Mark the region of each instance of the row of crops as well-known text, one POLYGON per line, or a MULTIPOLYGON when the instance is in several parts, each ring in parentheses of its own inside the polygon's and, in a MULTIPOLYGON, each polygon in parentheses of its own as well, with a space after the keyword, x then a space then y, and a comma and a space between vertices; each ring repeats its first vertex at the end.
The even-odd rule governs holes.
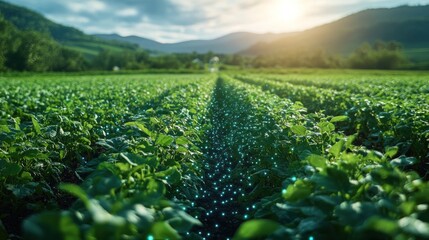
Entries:
POLYGON ((236 74, 223 75, 165 75, 66 77, 25 77, 1 79, 0 104, 0 239, 291 239, 429 239, 429 185, 427 181, 429 165, 429 82, 427 78, 414 78, 409 74, 387 77, 350 75, 351 79, 332 75, 331 78, 314 75, 236 74))

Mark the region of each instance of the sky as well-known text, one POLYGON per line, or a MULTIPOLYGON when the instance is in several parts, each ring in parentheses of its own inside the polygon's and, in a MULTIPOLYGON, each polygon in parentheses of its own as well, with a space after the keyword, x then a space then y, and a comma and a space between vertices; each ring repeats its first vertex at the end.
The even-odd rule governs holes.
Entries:
POLYGON ((429 0, 225 0, 221 1, 197 0, 192 1, 188 0, 69 0, 65 1, 51 0, 7 0, 11 3, 23 6, 43 14, 48 18, 58 23, 75 27, 89 34, 100 33, 116 33, 124 36, 135 35, 167 43, 198 39, 212 39, 229 33, 242 31, 258 33, 265 33, 269 32, 276 33, 300 31, 341 18, 348 15, 368 8, 391 7, 403 5, 424 5, 429 4, 429 0))

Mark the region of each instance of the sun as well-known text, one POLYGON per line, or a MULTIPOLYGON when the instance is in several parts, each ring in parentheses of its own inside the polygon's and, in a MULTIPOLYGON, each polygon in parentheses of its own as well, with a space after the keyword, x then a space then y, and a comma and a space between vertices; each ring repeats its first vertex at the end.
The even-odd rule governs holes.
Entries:
POLYGON ((291 23, 294 21, 299 19, 303 14, 303 8, 299 0, 276 0, 274 4, 272 4, 274 17, 275 17, 277 21, 280 21, 284 23, 291 23))

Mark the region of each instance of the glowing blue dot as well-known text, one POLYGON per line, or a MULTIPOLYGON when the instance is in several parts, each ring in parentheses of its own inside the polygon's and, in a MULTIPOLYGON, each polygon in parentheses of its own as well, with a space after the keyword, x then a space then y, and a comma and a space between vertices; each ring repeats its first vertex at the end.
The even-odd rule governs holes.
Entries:
POLYGON ((310 235, 309 240, 314 240, 314 238, 315 237, 311 236, 310 235))
POLYGON ((286 194, 287 190, 285 189, 283 189, 282 192, 282 194, 286 194))
POLYGON ((244 219, 248 219, 248 215, 246 213, 244 216, 244 219))
POLYGON ((154 240, 154 237, 152 235, 148 235, 147 238, 147 240, 154 240))
POLYGON ((297 179, 294 175, 291 179, 291 180, 295 182, 297 179))

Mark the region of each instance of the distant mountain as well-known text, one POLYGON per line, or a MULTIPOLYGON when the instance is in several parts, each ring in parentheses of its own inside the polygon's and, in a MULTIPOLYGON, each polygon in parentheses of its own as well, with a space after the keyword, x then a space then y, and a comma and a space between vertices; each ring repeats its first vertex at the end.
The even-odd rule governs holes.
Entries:
POLYGON ((49 20, 42 15, 29 9, 1 1, 0 2, 0 13, 6 20, 10 22, 18 29, 24 31, 34 31, 42 33, 52 37, 52 38, 68 48, 79 51, 88 57, 92 57, 98 54, 101 50, 106 49, 114 51, 119 51, 129 49, 137 49, 135 45, 123 42, 122 43, 118 42, 108 41, 86 34, 79 30, 74 28, 61 25, 49 20))
POLYGON ((411 59, 429 61, 429 6, 400 6, 402 7, 365 10, 351 15, 331 23, 316 27, 270 43, 259 43, 249 48, 241 53, 251 55, 264 55, 285 54, 300 51, 305 51, 321 49, 331 53, 342 54, 348 54, 364 42, 373 42, 377 40, 392 41, 398 41, 402 43, 405 51, 411 59))
POLYGON ((94 36, 108 40, 126 41, 130 43, 137 44, 146 50, 169 53, 192 53, 190 52, 205 53, 211 51, 217 53, 229 54, 239 52, 244 50, 257 43, 269 43, 284 37, 293 35, 293 33, 273 34, 274 33, 263 34, 259 34, 244 32, 238 32, 222 36, 222 37, 210 40, 195 40, 176 43, 162 43, 145 38, 134 36, 122 37, 116 34, 99 34, 94 36))

